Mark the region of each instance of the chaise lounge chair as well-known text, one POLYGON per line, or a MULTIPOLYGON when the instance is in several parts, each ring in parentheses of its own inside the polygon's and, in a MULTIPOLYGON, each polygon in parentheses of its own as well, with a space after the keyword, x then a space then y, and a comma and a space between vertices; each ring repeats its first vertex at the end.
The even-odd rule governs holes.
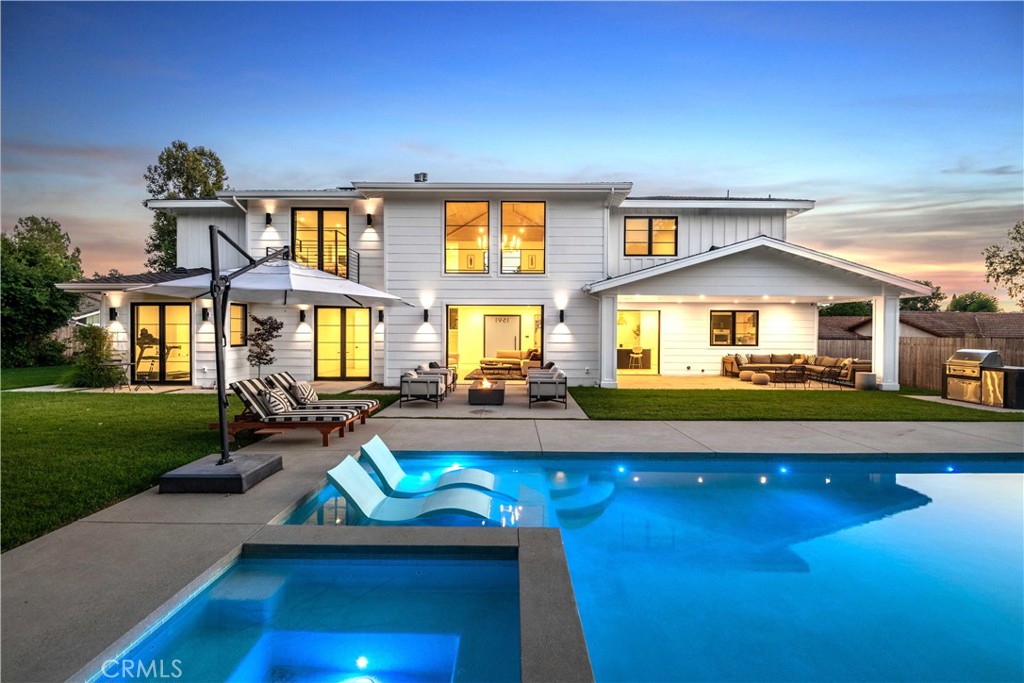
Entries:
POLYGON ((288 372, 279 372, 266 376, 266 383, 285 391, 293 410, 304 409, 329 410, 341 408, 355 408, 363 411, 363 423, 365 423, 365 417, 379 408, 379 402, 374 399, 332 399, 324 400, 316 399, 303 404, 297 395, 299 382, 288 372))
POLYGON ((480 491, 471 489, 448 489, 417 498, 399 498, 387 496, 352 456, 347 456, 341 463, 327 473, 327 478, 331 485, 340 492, 346 501, 346 523, 349 523, 349 512, 354 511, 367 520, 379 524, 401 524, 441 515, 459 515, 500 522, 500 508, 492 497, 480 491))
POLYGON ((446 472, 436 479, 425 481, 407 474, 388 447, 376 434, 372 439, 361 447, 361 461, 369 464, 379 478, 383 488, 390 497, 412 497, 452 488, 468 488, 481 490, 490 495, 497 494, 511 498, 513 497, 496 489, 497 480, 494 474, 485 470, 468 468, 446 472))
MULTIPOLYGON (((259 393, 267 388, 261 380, 241 380, 229 386, 242 401, 246 410, 237 416, 234 421, 228 423, 229 438, 233 440, 234 436, 240 431, 259 429, 288 430, 300 428, 314 428, 322 434, 322 446, 329 446, 329 435, 337 430, 343 438, 346 425, 353 432, 355 422, 365 418, 364 412, 354 408, 342 408, 319 410, 290 410, 272 411, 259 393)), ((219 423, 212 423, 210 429, 219 428, 219 423)))

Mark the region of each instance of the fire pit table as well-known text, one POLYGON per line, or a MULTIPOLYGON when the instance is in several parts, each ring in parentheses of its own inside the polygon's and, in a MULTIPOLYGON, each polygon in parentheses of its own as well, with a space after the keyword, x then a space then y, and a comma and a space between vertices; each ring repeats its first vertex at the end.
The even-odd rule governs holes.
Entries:
POLYGON ((471 386, 468 391, 468 403, 471 405, 503 405, 505 394, 505 382, 500 380, 477 380, 471 386))

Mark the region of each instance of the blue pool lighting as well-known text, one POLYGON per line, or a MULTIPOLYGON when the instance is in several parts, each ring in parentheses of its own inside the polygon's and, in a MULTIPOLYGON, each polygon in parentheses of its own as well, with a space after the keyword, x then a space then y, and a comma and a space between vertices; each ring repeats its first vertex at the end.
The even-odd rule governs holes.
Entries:
POLYGON ((779 468, 779 472, 783 474, 785 474, 789 471, 787 466, 780 466, 779 468))
POLYGON ((360 670, 365 669, 368 665, 368 660, 365 656, 361 656, 356 659, 356 665, 360 670))
POLYGON ((955 468, 951 465, 946 467, 946 472, 950 473, 955 472, 955 468))
POLYGON ((619 465, 617 469, 618 472, 620 473, 624 473, 627 471, 626 470, 625 466, 621 465, 619 465))

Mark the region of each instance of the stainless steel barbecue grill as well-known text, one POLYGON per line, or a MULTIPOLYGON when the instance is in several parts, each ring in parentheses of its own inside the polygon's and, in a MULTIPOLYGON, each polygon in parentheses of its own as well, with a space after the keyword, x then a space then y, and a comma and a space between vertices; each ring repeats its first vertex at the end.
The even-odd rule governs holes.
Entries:
POLYGON ((962 349, 955 352, 944 364, 942 397, 950 399, 985 405, 1014 408, 1021 407, 1024 402, 1024 368, 1004 366, 1001 354, 996 350, 973 349, 962 349))

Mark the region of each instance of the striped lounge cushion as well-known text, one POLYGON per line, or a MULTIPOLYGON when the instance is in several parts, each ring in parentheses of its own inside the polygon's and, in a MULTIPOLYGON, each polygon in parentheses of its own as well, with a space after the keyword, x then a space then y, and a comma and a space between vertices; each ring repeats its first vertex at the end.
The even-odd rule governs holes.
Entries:
POLYGON ((337 410, 302 410, 292 411, 270 416, 266 421, 270 423, 297 423, 346 422, 357 417, 360 412, 354 409, 339 409, 337 410))
POLYGON ((276 388, 269 388, 259 394, 268 410, 273 414, 278 414, 290 411, 294 409, 294 401, 287 393, 280 389, 276 388))

